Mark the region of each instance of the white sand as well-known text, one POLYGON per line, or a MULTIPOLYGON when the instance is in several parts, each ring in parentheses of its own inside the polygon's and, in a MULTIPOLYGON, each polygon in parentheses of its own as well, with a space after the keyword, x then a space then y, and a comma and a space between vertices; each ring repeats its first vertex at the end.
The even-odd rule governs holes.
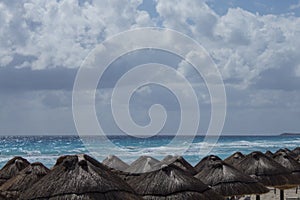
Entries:
MULTIPOLYGON (((294 189, 285 190, 284 193, 285 194, 284 199, 287 200, 300 200, 300 189, 298 189, 298 193, 296 195, 296 188, 292 188, 294 189)), ((274 193, 274 189, 270 188, 269 187, 270 191, 271 192, 261 195, 261 200, 279 200, 280 198, 280 192, 277 188, 276 190, 276 194, 274 193)), ((256 198, 256 196, 255 195, 251 195, 250 198, 251 200, 255 200, 256 198)), ((248 200, 249 196, 248 196, 240 198, 240 200, 248 199, 246 200, 248 200)))

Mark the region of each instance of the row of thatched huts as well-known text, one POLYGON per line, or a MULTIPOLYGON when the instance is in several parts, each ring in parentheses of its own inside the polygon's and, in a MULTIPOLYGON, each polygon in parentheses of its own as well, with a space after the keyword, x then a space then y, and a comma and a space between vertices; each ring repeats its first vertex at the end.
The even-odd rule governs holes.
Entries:
POLYGON ((284 199, 282 190, 300 186, 300 164, 297 159, 300 154, 300 147, 293 150, 281 149, 274 153, 270 152, 263 153, 257 151, 244 155, 238 151, 223 161, 218 157, 214 155, 207 156, 194 166, 189 163, 181 156, 167 156, 161 161, 148 156, 142 156, 129 165, 116 156, 109 156, 101 163, 87 155, 68 155, 59 157, 55 165, 50 170, 41 163, 30 163, 22 157, 13 157, 0 171, 0 199, 49 199, 53 200, 64 199, 78 200, 83 199, 112 200, 116 199, 129 200, 141 199, 162 200, 173 200, 177 199, 190 200, 216 200, 254 194, 259 200, 259 195, 268 192, 270 188, 278 188, 281 192, 281 199, 284 199))

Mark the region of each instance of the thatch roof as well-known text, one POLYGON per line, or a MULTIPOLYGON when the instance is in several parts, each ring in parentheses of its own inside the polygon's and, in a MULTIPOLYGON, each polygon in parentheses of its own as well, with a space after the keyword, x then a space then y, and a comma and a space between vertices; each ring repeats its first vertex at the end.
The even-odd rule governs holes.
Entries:
POLYGON ((244 195, 251 194, 260 194, 265 193, 269 191, 267 188, 257 181, 249 176, 241 172, 232 166, 222 161, 219 157, 215 156, 209 156, 206 160, 203 168, 195 177, 202 181, 206 184, 210 185, 214 191, 220 194, 225 197, 244 195))
POLYGON ((296 147, 296 148, 291 151, 298 156, 300 155, 300 147, 296 147))
POLYGON ((293 187, 297 181, 296 182, 295 178, 288 169, 285 168, 281 165, 272 159, 260 152, 256 151, 247 155, 236 167, 238 169, 249 175, 257 180, 266 186, 269 186, 281 189, 293 187))
POLYGON ((118 199, 131 200, 140 199, 128 184, 116 175, 111 172, 108 168, 94 159, 87 155, 69 155, 67 156, 63 156, 58 159, 55 165, 49 173, 42 178, 23 194, 20 198, 23 199, 70 199, 74 200, 85 199, 100 199, 105 200, 118 199))
POLYGON ((205 157, 197 163, 194 167, 194 169, 195 169, 197 173, 201 171, 202 171, 202 170, 205 166, 207 162, 208 161, 214 158, 216 158, 216 156, 210 155, 205 157))
POLYGON ((175 165, 171 164, 162 168, 158 170, 140 174, 131 174, 129 179, 126 180, 132 188, 145 199, 158 200, 170 200, 185 199, 194 200, 198 199, 213 200, 223 199, 222 197, 211 190, 211 188, 206 185, 199 180, 195 178, 191 175, 189 173, 185 172, 175 165))
POLYGON ((273 155, 273 159, 280 164, 289 170, 294 174, 298 176, 299 182, 300 185, 300 163, 299 163, 288 154, 285 152, 278 152, 273 155))
POLYGON ((127 169, 129 166, 128 164, 123 161, 118 157, 114 155, 110 155, 102 161, 102 165, 103 164, 111 168, 112 168, 123 171, 127 169))
POLYGON ((236 152, 230 156, 223 161, 230 165, 234 166, 240 162, 245 156, 245 155, 240 152, 236 152))
POLYGON ((174 164, 175 165, 184 171, 190 173, 191 175, 195 175, 197 173, 193 166, 188 162, 181 156, 176 156, 168 155, 159 163, 153 166, 153 170, 157 170, 161 168, 166 165, 174 164))
POLYGON ((0 170, 0 185, 1 185, 9 179, 16 175, 16 174, 22 170, 30 164, 27 160, 21 157, 17 156, 7 162, 4 167, 0 170))
POLYGON ((49 171, 50 170, 41 163, 37 162, 29 165, 15 176, 10 179, 7 181, 1 186, 0 187, 0 191, 1 195, 6 197, 6 199, 16 199, 18 198, 20 194, 24 192, 40 179, 44 176, 49 172, 49 171))
POLYGON ((296 154, 292 151, 287 148, 283 148, 285 149, 280 149, 275 152, 275 154, 278 153, 283 152, 289 155, 294 158, 298 157, 297 156, 297 154, 296 154))
POLYGON ((148 172, 153 170, 153 166, 159 163, 160 161, 156 159, 149 156, 141 156, 136 160, 125 170, 126 172, 137 173, 143 173, 148 172))
POLYGON ((273 157, 274 153, 272 153, 272 152, 268 150, 268 151, 265 152, 265 155, 271 158, 273 157))

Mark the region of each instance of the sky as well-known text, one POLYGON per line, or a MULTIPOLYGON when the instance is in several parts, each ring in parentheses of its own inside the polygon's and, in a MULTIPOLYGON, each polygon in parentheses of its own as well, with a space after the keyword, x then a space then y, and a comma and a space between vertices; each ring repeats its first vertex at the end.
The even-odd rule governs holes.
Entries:
MULTIPOLYGON (((198 42, 207 50, 221 73, 225 86, 227 98, 227 114, 222 134, 244 135, 259 134, 277 134, 285 132, 300 132, 300 1, 294 0, 283 1, 267 0, 240 1, 194 0, 185 1, 173 0, 58 0, 54 1, 32 0, 13 1, 9 0, 0 0, 0 135, 31 135, 76 134, 72 111, 72 90, 76 74, 82 62, 93 48, 106 39, 120 32, 141 27, 156 27, 169 28, 184 33, 198 42)), ((192 67, 182 62, 178 57, 167 52, 145 50, 125 55, 116 60, 104 74, 103 84, 98 87, 95 103, 99 120, 105 131, 111 134, 119 134, 120 130, 115 123, 110 110, 110 96, 117 79, 136 64, 155 61, 172 66, 184 75, 192 84, 198 96, 201 113, 199 133, 205 133, 209 124, 210 110, 209 94, 201 77, 196 77, 192 67)), ((158 103, 164 105, 169 117, 162 131, 164 133, 174 133, 178 127, 180 111, 179 103, 171 92, 164 88, 154 85, 142 88, 133 95, 130 104, 131 115, 137 124, 145 125, 149 123, 148 111, 150 106, 158 103)))

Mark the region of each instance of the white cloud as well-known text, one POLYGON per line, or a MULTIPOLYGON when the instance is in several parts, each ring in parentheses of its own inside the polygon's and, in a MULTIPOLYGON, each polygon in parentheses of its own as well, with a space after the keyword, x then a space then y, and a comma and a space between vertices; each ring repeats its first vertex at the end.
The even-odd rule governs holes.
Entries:
MULTIPOLYGON (((32 62, 32 68, 39 69, 58 66, 69 67, 78 67, 85 57, 94 46, 108 37, 121 31, 140 26, 149 26, 153 25, 147 12, 136 10, 141 1, 134 0, 113 1, 109 0, 105 1, 97 1, 92 4, 86 3, 82 6, 72 0, 43 2, 45 1, 28 1, 30 0, 11 5, 0 4, 4 11, 0 15, 1 28, 0 29, 0 49, 1 57, 3 57, 2 51, 7 53, 6 57, 9 56, 13 57, 16 53, 23 55, 30 55, 38 58, 32 62), (18 23, 18 29, 12 24, 18 23)), ((1 66, 7 65, 9 60, 1 58, 1 66)))

